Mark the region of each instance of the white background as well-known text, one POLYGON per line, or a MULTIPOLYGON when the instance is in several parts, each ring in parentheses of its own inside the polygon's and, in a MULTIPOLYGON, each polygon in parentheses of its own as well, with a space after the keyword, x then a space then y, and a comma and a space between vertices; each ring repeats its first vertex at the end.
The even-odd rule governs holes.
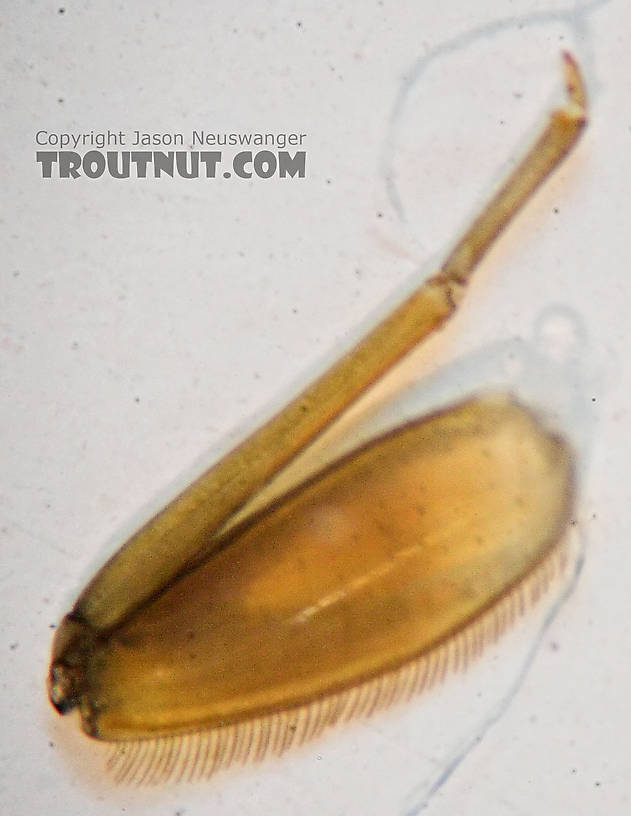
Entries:
POLYGON ((426 802, 428 814, 623 814, 631 811, 631 662, 629 521, 629 260, 631 117, 628 3, 618 2, 390 2, 365 3, 2 3, 2 263, 0 301, 0 673, 3 725, 0 735, 0 809, 6 814, 354 814, 415 813, 426 802), (438 691, 372 719, 333 732, 281 759, 229 771, 199 785, 150 790, 117 788, 100 775, 102 760, 74 718, 58 718, 46 699, 45 682, 52 630, 92 572, 143 519, 344 348, 431 268, 561 97, 559 52, 570 47, 584 67, 591 99, 591 123, 579 147, 486 259, 457 319, 407 362, 399 376, 409 385, 425 377, 426 389, 410 388, 415 412, 483 387, 500 383, 538 405, 572 440, 580 463, 581 489, 576 515, 586 548, 586 564, 577 587, 542 638, 530 668, 509 694, 521 669, 498 649, 490 676, 475 672, 451 682, 451 698, 438 691), (111 130, 305 132, 307 179, 43 180, 35 160, 37 130, 81 132, 111 130), (483 736, 434 795, 427 794, 459 747, 476 736, 483 736), (502 714, 484 729, 495 701, 511 699, 502 714), (485 702, 487 676, 505 685, 485 702))

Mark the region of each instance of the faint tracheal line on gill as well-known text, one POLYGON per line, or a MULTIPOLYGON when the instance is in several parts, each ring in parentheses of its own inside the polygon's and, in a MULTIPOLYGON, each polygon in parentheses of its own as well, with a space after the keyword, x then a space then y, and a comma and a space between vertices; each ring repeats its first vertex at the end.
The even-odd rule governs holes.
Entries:
POLYGON ((419 554, 419 543, 400 550, 393 554, 390 560, 364 574, 358 576, 350 580, 347 579, 344 587, 336 590, 323 597, 316 603, 304 608, 289 620, 289 624, 299 625, 304 623, 320 611, 337 603, 360 591, 373 582, 382 578, 390 573, 400 562, 411 559, 419 554))

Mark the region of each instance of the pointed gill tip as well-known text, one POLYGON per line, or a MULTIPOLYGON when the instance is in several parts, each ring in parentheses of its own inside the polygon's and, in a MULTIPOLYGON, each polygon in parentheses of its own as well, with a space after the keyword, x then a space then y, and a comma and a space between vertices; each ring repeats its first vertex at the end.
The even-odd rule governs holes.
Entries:
POLYGON ((586 121, 587 117, 587 96, 584 82, 578 62, 572 54, 568 51, 562 51, 564 73, 566 88, 570 105, 575 108, 578 116, 586 121))

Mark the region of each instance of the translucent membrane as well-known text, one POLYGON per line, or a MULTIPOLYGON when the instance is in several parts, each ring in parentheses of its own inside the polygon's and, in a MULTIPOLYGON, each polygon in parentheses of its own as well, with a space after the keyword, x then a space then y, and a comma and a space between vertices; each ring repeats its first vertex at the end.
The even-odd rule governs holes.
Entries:
MULTIPOLYGON (((570 454, 562 441, 545 430, 528 410, 507 397, 477 398, 402 427, 345 457, 243 522, 229 523, 253 497, 398 359, 447 320, 455 310, 474 267, 519 208, 574 144, 586 120, 584 91, 575 61, 565 54, 567 105, 554 112, 538 140, 477 218, 438 271, 328 371, 147 523, 93 578, 56 632, 49 678, 50 700, 62 714, 78 706, 86 733, 110 741, 158 736, 156 759, 148 747, 130 748, 121 776, 175 766, 181 734, 217 729, 214 764, 227 764, 226 757, 258 755, 272 739, 285 747, 298 728, 303 739, 349 712, 364 711, 427 683, 412 674, 455 642, 467 660, 489 635, 475 626, 492 615, 516 598, 522 603, 521 589, 559 550, 570 512, 572 491, 570 454), (466 632, 474 632, 480 642, 461 640, 466 632)), ((198 742, 196 751, 210 751, 209 743, 198 742)))
POLYGON ((571 492, 571 470, 567 451, 558 439, 545 433, 527 411, 509 400, 488 398, 474 401, 397 430, 329 468, 231 535, 206 562, 174 582, 105 641, 94 645, 82 708, 86 726, 97 736, 115 739, 189 730, 198 726, 214 726, 297 705, 347 687, 418 656, 462 628, 509 591, 554 548, 567 522, 571 492))

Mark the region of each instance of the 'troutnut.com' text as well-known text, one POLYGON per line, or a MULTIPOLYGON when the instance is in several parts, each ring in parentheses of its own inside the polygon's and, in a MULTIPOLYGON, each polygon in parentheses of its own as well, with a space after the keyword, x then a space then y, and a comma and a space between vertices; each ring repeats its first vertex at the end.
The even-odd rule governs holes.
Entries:
MULTIPOLYGON (((40 146, 58 147, 62 149, 36 151, 36 161, 40 165, 42 178, 76 179, 82 177, 93 179, 108 176, 118 179, 176 177, 189 179, 198 178, 236 177, 243 179, 262 178, 304 178, 306 170, 306 150, 291 151, 283 149, 290 145, 302 146, 306 133, 211 133, 204 131, 192 131, 189 150, 101 150, 106 146, 126 145, 126 134, 121 131, 93 132, 77 134, 51 132, 42 129, 36 133, 35 141, 40 146), (226 156, 222 150, 193 150, 194 145, 206 146, 255 147, 263 148, 257 150, 245 149, 226 156), (92 147, 85 152, 78 152, 77 147, 92 147)), ((184 146, 184 136, 179 133, 153 134, 134 131, 133 146, 184 146)))

